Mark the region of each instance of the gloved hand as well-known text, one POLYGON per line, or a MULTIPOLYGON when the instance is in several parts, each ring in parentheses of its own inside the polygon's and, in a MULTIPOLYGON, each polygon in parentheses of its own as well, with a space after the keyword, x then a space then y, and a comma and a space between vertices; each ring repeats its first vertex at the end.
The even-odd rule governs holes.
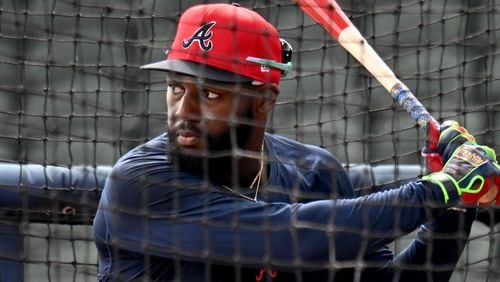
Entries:
MULTIPOLYGON (((487 184, 487 178, 491 178, 495 176, 500 176, 500 167, 496 161, 496 156, 494 150, 488 147, 465 142, 452 152, 451 155, 441 171, 424 176, 422 179, 435 183, 441 188, 446 203, 448 203, 450 194, 457 194, 461 196, 462 202, 468 204, 473 203, 477 203, 482 196, 487 193, 492 186, 487 184)), ((447 144, 453 144, 453 140, 447 144)))
POLYGON ((437 150, 438 153, 441 157, 442 164, 446 164, 448 160, 455 150, 463 144, 467 142, 474 145, 477 145, 474 136, 470 135, 464 127, 460 126, 458 122, 450 120, 443 122, 440 126, 440 133, 437 150))

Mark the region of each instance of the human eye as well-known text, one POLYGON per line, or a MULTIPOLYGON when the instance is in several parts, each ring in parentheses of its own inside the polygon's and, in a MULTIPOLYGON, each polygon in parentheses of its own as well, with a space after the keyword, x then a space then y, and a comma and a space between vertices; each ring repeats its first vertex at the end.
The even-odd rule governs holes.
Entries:
POLYGON ((211 90, 209 90, 205 89, 203 92, 203 96, 207 99, 209 100, 216 99, 220 96, 220 94, 211 90))
POLYGON ((169 85, 168 83, 168 87, 170 91, 173 95, 180 95, 184 94, 185 90, 184 88, 179 85, 174 83, 170 83, 169 85))

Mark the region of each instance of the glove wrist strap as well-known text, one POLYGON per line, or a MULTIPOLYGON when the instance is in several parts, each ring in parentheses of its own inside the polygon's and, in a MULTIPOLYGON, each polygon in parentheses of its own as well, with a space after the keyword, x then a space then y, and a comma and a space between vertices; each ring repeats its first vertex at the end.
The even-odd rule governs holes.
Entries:
POLYGON ((445 204, 449 204, 448 203, 450 199, 450 194, 460 196, 462 192, 457 181, 451 176, 443 172, 438 172, 428 175, 424 176, 422 179, 433 183, 439 186, 441 190, 444 200, 445 204))

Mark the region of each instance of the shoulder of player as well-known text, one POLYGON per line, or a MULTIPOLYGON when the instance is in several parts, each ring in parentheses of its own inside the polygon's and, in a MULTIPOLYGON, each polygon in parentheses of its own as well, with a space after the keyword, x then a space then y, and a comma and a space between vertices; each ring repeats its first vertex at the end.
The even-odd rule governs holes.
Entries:
POLYGON ((152 185, 165 187, 170 186, 186 186, 200 187, 200 185, 207 185, 207 181, 202 177, 183 172, 177 170, 167 156, 166 150, 168 139, 167 134, 163 134, 147 142, 132 149, 122 157, 114 164, 108 177, 114 179, 114 186, 122 186, 126 185, 131 187, 148 185, 152 185))
POLYGON ((266 133, 266 143, 276 156, 274 156, 281 159, 279 160, 287 159, 291 160, 295 163, 299 162, 303 162, 320 166, 325 166, 338 169, 342 168, 342 164, 332 153, 325 149, 315 145, 305 144, 280 135, 266 133))
POLYGON ((111 173, 114 177, 121 176, 127 176, 132 179, 136 176, 148 174, 158 170, 167 171, 171 168, 171 162, 167 159, 166 150, 166 146, 167 138, 165 134, 156 137, 143 144, 137 146, 129 151, 117 160, 117 162, 113 165, 111 173))
POLYGON ((120 163, 127 162, 142 162, 155 159, 166 160, 166 145, 168 141, 166 134, 163 134, 133 148, 119 158, 115 165, 120 163))

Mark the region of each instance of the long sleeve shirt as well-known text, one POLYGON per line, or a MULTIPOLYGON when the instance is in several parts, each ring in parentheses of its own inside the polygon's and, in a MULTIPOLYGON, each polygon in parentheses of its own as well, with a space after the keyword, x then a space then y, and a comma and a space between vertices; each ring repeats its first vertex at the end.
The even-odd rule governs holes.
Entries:
MULTIPOLYGON (((130 151, 115 164, 106 182, 94 223, 94 232, 99 254, 99 280, 132 280, 144 277, 155 280, 208 281, 256 281, 263 272, 277 280, 289 280, 290 276, 313 277, 317 281, 344 275, 343 269, 354 269, 362 264, 383 279, 392 279, 395 268, 387 267, 396 263, 420 263, 429 251, 428 242, 419 238, 402 254, 395 259, 386 245, 398 237, 411 232, 426 222, 438 219, 445 213, 441 191, 432 184, 420 181, 411 182, 399 188, 356 198, 349 178, 339 161, 324 149, 299 143, 283 137, 269 134, 264 135, 270 172, 257 201, 250 201, 199 176, 180 171, 173 165, 166 153, 168 137, 164 134, 130 151)), ((456 247, 449 247, 436 261, 454 266, 463 246, 450 244, 456 247)), ((446 230, 458 225, 456 221, 444 220, 436 228, 446 230)), ((467 224, 459 225, 467 232, 473 219, 468 219, 467 224)), ((451 202, 455 202, 459 196, 450 192, 451 202)), ((448 277, 453 270, 452 266, 444 275, 448 277)), ((357 275, 352 271, 346 275, 357 275)))

